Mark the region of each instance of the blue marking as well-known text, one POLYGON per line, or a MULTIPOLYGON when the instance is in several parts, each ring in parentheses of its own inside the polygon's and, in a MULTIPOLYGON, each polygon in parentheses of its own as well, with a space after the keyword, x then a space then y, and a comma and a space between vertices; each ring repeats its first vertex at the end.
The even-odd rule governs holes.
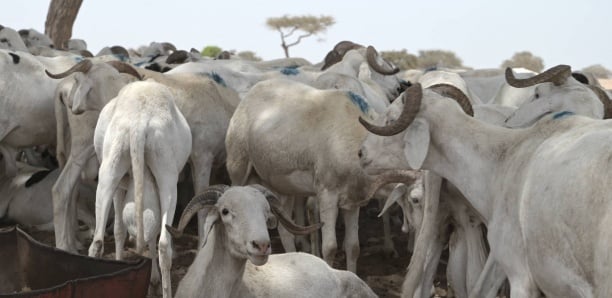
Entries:
POLYGON ((554 114, 553 119, 557 119, 567 116, 568 116, 576 114, 570 111, 564 111, 562 112, 561 112, 554 114))
POLYGON ((117 58, 122 62, 126 62, 128 61, 128 57, 127 57, 123 54, 111 54, 113 55, 117 58))
POLYGON ((220 75, 215 72, 207 73, 207 75, 217 83, 224 87, 228 87, 227 86, 224 80, 220 75))
POLYGON ((139 67, 140 67, 146 63, 148 62, 144 61, 140 61, 142 62, 138 62, 134 64, 134 66, 139 67))
POLYGON ((362 97, 361 96, 350 91, 349 90, 348 95, 353 103, 358 106, 362 113, 367 114, 369 110, 369 106, 366 100, 362 97))
POLYGON ((280 72, 285 75, 295 75, 299 74, 299 70, 295 68, 287 67, 286 67, 282 69, 281 68, 280 72))

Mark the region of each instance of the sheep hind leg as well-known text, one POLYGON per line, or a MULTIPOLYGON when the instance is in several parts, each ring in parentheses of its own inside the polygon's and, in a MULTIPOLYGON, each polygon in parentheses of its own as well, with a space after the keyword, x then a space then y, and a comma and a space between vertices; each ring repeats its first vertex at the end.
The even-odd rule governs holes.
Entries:
MULTIPOLYGON (((294 211, 295 223, 299 225, 305 226, 307 225, 305 216, 306 208, 307 198, 301 197, 295 199, 294 204, 294 211)), ((307 236, 302 235, 294 237, 296 238, 295 242, 297 247, 299 251, 311 253, 311 245, 307 236)))
MULTIPOLYGON (((212 167, 214 159, 214 155, 207 153, 201 153, 193 152, 190 158, 191 162, 192 179, 194 188, 194 194, 198 194, 202 192, 209 186, 210 182, 212 167)), ((206 211, 199 211, 197 217, 198 229, 199 247, 203 246, 203 240, 205 237, 203 229, 206 217, 206 211)))
POLYGON ((123 260, 123 252, 127 234, 127 228, 123 219, 123 211, 126 203, 125 192, 119 189, 114 193, 113 204, 115 213, 114 220, 114 226, 115 248, 115 260, 123 260))
POLYGON ((104 250, 103 242, 104 234, 113 196, 118 188, 119 182, 127 172, 130 165, 129 157, 126 155, 117 157, 111 162, 108 158, 102 161, 99 173, 99 184, 96 193, 96 210, 95 214, 96 218, 96 225, 93 240, 89 248, 89 256, 94 257, 101 257, 104 250))

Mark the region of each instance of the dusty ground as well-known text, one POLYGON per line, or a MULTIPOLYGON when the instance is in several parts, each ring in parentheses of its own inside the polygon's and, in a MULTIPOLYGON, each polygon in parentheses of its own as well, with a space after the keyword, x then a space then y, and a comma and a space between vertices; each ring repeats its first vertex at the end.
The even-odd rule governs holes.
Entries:
MULTIPOLYGON (((395 258, 387 255, 382 251, 383 235, 382 221, 374 215, 378 213, 377 202, 372 202, 369 206, 362 208, 360 219, 360 232, 361 253, 358 263, 358 275, 367 282, 380 297, 399 297, 404 274, 409 261, 409 255, 407 251, 407 235, 402 233, 398 222, 392 225, 392 233, 395 247, 400 256, 395 258)), ((195 228, 193 224, 187 228, 188 235, 174 241, 174 256, 172 272, 172 283, 174 290, 194 258, 197 245, 195 228)), ((444 265, 440 265, 437 282, 436 297, 446 297, 446 283, 444 279, 444 265)), ((38 240, 50 245, 54 244, 53 234, 48 232, 31 232, 32 236, 38 240)), ((114 258, 114 245, 112 237, 106 237, 105 250, 105 258, 114 258)), ((282 252, 282 247, 276 231, 271 231, 273 252, 282 252)), ((345 268, 344 254, 341 250, 337 255, 335 262, 335 268, 345 268)), ((342 247, 341 241, 343 233, 342 225, 338 225, 338 248, 342 247)), ((134 254, 127 252, 127 258, 137 258, 134 254)), ((400 210, 395 210, 396 216, 401 215, 400 210)), ((86 254, 86 250, 81 252, 86 254)))

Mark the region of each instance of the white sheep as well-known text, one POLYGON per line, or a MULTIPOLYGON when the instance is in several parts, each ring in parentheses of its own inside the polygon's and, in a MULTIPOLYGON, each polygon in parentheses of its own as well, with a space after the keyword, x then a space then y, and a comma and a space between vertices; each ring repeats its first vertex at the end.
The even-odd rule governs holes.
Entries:
MULTIPOLYGON (((151 171, 159 197, 161 225, 172 222, 176 206, 178 177, 191 152, 192 140, 191 132, 186 120, 175 103, 175 95, 167 86, 148 80, 143 82, 136 82, 126 85, 102 110, 94 133, 94 146, 100 163, 98 188, 96 194, 96 226, 93 240, 89 249, 89 256, 101 257, 103 253, 103 237, 111 202, 118 207, 121 193, 117 191, 121 181, 129 172, 129 179, 134 179, 135 211, 137 227, 137 253, 142 253, 144 241, 144 206, 145 173, 147 169, 151 171)), ((171 297, 170 271, 172 260, 171 237, 162 229, 158 247, 164 297, 171 297)), ((126 235, 120 224, 115 224, 115 235, 126 235)), ((120 218, 123 212, 118 212, 115 218, 120 218)))
POLYGON ((322 260, 309 254, 297 253, 271 254, 270 240, 267 228, 274 228, 279 221, 294 233, 306 234, 315 230, 320 226, 298 227, 292 224, 281 212, 276 197, 269 191, 259 185, 229 188, 223 185, 210 186, 205 192, 194 197, 185 209, 181 218, 178 231, 168 227, 175 235, 179 235, 193 214, 203 208, 208 213, 205 226, 206 240, 179 286, 175 297, 200 297, 204 295, 212 297, 377 297, 364 281, 351 272, 333 269, 322 260))

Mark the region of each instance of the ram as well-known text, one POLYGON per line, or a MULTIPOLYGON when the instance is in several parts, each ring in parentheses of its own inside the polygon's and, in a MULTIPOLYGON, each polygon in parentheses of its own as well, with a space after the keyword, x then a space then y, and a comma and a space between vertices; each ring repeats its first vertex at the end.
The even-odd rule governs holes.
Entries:
POLYGON ((202 194, 195 196, 185 209, 179 223, 179 231, 167 226, 167 229, 179 236, 193 214, 202 209, 207 213, 206 224, 206 240, 204 246, 199 249, 195 259, 180 283, 175 297, 199 297, 204 293, 217 297, 377 297, 364 281, 351 272, 333 269, 319 258, 308 254, 298 253, 271 254, 270 238, 267 229, 276 227, 278 220, 291 231, 297 234, 308 234, 321 226, 299 227, 294 225, 280 211, 280 203, 273 193, 260 185, 229 187, 222 185, 208 187, 202 194))
MULTIPOLYGON (((391 125, 380 127, 361 120, 370 132, 395 138, 395 145, 385 147, 386 154, 404 155, 402 166, 429 169, 453 183, 466 197, 487 225, 491 256, 509 278, 512 297, 539 297, 540 291, 551 297, 606 297, 612 295, 609 283, 611 254, 609 248, 612 238, 608 225, 612 217, 611 204, 607 201, 610 160, 609 144, 612 126, 609 122, 572 115, 564 111, 545 116, 529 128, 513 130, 489 125, 467 116, 459 107, 470 109, 467 101, 456 102, 418 85, 404 95, 406 99, 401 115, 391 125)), ((565 68, 555 69, 554 79, 565 68)), ((371 134, 368 138, 381 137, 371 134)))

